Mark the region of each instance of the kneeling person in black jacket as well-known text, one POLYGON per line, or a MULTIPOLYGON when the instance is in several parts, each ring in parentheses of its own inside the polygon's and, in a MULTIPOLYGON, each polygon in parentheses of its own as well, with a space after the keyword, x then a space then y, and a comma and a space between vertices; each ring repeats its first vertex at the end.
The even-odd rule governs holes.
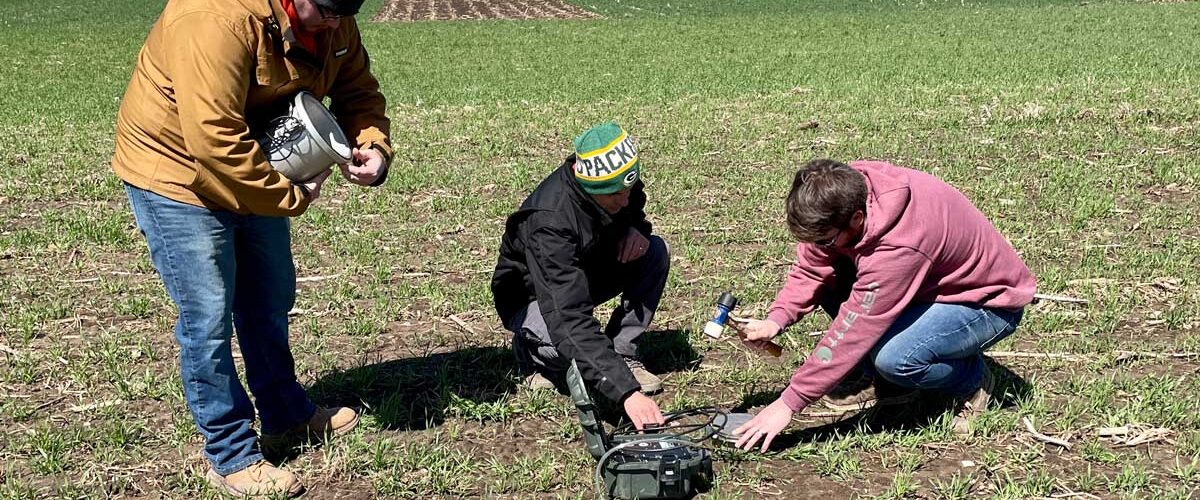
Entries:
POLYGON ((585 380, 607 398, 621 403, 635 427, 662 422, 662 414, 655 402, 641 393, 658 392, 662 379, 647 371, 637 357, 637 340, 647 329, 659 304, 669 269, 668 245, 652 233, 644 212, 646 199, 634 140, 619 126, 612 122, 593 127, 574 140, 575 153, 545 179, 507 220, 492 285, 496 308, 506 328, 513 332, 513 350, 530 388, 552 388, 550 379, 561 378, 571 359, 576 361, 585 380), (594 307, 620 294, 622 298, 604 329, 594 315, 594 307))

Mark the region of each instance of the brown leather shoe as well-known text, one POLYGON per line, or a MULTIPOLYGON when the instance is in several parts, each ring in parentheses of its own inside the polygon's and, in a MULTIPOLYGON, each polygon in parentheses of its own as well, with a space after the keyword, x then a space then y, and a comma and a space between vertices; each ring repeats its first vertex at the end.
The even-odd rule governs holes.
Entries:
POLYGON ((303 492, 303 487, 295 475, 289 471, 278 468, 263 459, 241 470, 228 475, 222 476, 210 468, 206 476, 207 481, 215 488, 227 494, 239 497, 260 498, 291 498, 303 492))
POLYGON ((278 453, 296 444, 309 440, 320 440, 333 436, 340 436, 348 433, 355 428, 359 420, 359 415, 353 409, 345 407, 330 408, 318 407, 308 422, 295 427, 280 434, 264 434, 260 439, 260 444, 265 452, 278 453))
POLYGON ((321 436, 341 436, 353 430, 359 421, 359 414, 349 407, 326 408, 318 407, 310 421, 305 425, 299 426, 291 432, 306 433, 321 436))
POLYGON ((535 372, 525 377, 522 383, 523 386, 531 390, 555 390, 556 388, 553 382, 540 373, 535 372))
POLYGON ((824 405, 832 410, 846 412, 863 410, 877 406, 885 406, 909 403, 916 399, 919 391, 900 387, 882 380, 871 377, 861 372, 848 377, 840 383, 828 394, 822 400, 824 405))
POLYGON ((656 375, 648 371, 639 359, 631 357, 624 357, 625 362, 631 371, 636 381, 639 383, 641 391, 646 394, 652 394, 661 391, 662 379, 656 375))
POLYGON ((973 422, 980 415, 986 411, 995 387, 995 382, 990 370, 985 366, 980 386, 975 392, 959 401, 952 423, 952 429, 955 434, 965 436, 970 434, 973 422))

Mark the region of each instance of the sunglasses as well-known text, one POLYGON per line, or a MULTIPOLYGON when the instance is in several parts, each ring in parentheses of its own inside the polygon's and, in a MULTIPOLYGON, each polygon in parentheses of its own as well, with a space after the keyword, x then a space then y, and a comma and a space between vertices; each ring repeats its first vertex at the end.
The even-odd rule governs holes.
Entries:
POLYGON ((833 236, 829 238, 812 242, 816 245, 823 247, 831 247, 837 240, 840 236, 844 229, 840 228, 833 236))
POLYGON ((313 5, 315 5, 321 18, 325 20, 336 20, 351 16, 346 15, 342 15, 334 13, 327 8, 321 5, 314 2, 313 5))

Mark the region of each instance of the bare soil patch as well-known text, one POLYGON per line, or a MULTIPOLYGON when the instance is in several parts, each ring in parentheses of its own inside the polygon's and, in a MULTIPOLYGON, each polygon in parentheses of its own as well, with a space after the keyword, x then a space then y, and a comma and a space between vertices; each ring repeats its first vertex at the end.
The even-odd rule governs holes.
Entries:
POLYGON ((596 18, 601 16, 594 13, 559 0, 389 0, 385 6, 372 20, 379 22, 388 21, 402 21, 406 22, 419 21, 469 20, 496 19, 521 20, 538 19, 575 19, 596 18))

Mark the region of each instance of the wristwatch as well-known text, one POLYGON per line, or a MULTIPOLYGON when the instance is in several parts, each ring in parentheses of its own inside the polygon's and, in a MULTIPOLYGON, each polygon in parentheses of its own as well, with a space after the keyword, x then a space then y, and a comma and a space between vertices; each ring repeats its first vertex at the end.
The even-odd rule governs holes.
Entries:
POLYGON ((384 147, 376 143, 373 143, 368 147, 379 152, 384 160, 384 165, 382 171, 379 176, 370 186, 375 187, 382 185, 385 181, 389 170, 392 159, 392 156, 388 153, 384 147))
POLYGON ((379 152, 384 159, 385 167, 389 167, 392 159, 392 157, 385 148, 381 145, 377 143, 371 143, 368 147, 375 150, 379 152))

